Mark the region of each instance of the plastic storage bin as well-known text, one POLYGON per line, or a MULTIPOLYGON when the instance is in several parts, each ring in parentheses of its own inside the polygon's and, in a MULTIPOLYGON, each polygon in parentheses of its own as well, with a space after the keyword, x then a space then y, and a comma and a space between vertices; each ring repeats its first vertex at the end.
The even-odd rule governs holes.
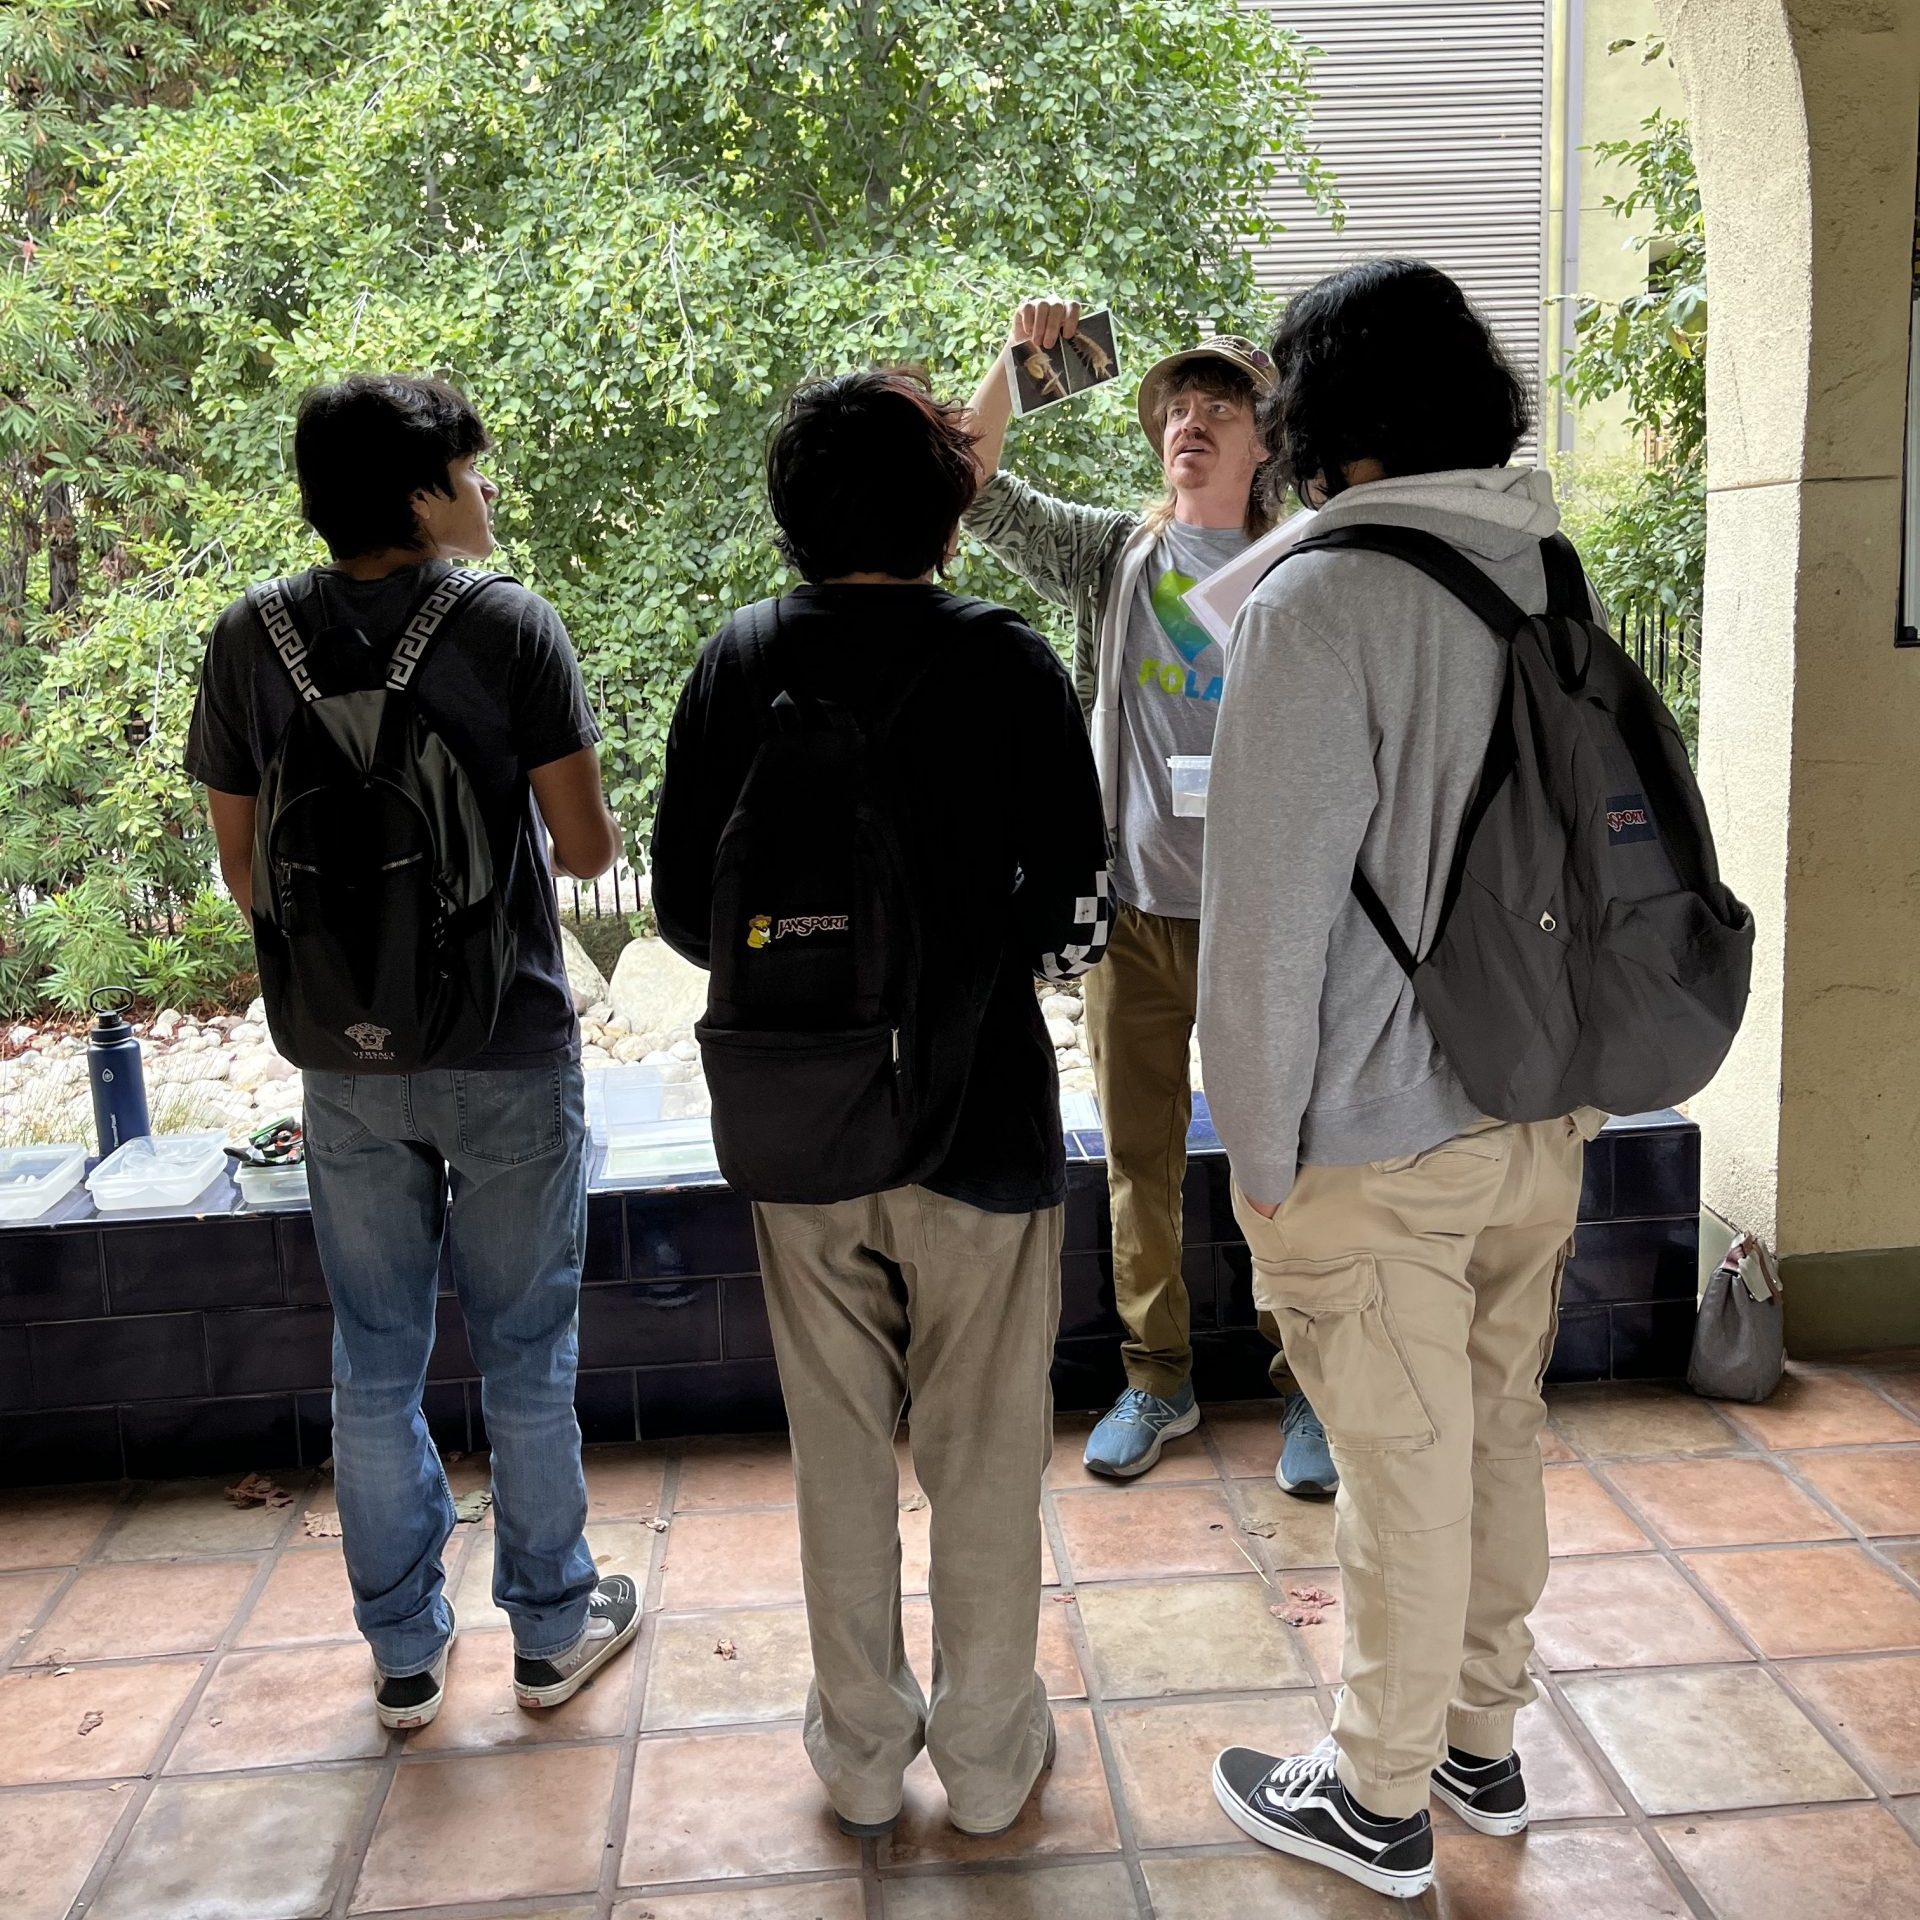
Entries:
POLYGON ((307 1169, 304 1163, 289 1165, 257 1165, 242 1162, 235 1167, 235 1178, 242 1199, 249 1208, 263 1209, 292 1206, 307 1206, 309 1202, 307 1169))
POLYGON ((586 1114, 593 1144, 606 1146, 613 1130, 650 1124, 660 1121, 664 1088, 658 1068, 637 1063, 587 1069, 585 1076, 586 1114))
POLYGON ((0 1221, 13 1222, 37 1219, 69 1194, 79 1184, 85 1169, 86 1148, 80 1144, 0 1149, 0 1221))
POLYGON ((605 1181, 660 1180, 718 1172, 710 1119, 690 1117, 611 1128, 599 1177, 605 1181))
POLYGON ((199 1197, 226 1164, 225 1135, 217 1130, 165 1136, 145 1136, 129 1141, 97 1165, 87 1182, 96 1207, 103 1212, 184 1207, 199 1197))
POLYGON ((1206 816, 1211 756, 1168 755, 1172 787, 1172 811, 1176 816, 1201 817, 1206 816))

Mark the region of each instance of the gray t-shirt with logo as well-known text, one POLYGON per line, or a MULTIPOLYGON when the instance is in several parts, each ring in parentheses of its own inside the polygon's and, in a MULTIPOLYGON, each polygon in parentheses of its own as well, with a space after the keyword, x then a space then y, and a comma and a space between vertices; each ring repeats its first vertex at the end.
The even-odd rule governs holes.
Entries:
POLYGON ((1127 625, 1122 675, 1115 886, 1120 898, 1145 911, 1182 920, 1200 918, 1204 819, 1173 814, 1169 755, 1210 755, 1225 673, 1225 656, 1182 602, 1182 593, 1242 553, 1250 542, 1242 528, 1196 528, 1176 521, 1170 523, 1146 560, 1127 625))

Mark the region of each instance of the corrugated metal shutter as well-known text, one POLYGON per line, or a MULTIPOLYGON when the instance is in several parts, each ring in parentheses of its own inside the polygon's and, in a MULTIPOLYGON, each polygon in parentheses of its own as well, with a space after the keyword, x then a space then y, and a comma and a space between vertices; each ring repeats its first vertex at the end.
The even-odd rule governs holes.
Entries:
POLYGON ((1346 223, 1338 232, 1289 184, 1272 195, 1269 203, 1289 230, 1254 256, 1261 285, 1286 294, 1359 257, 1389 253, 1421 256, 1455 277, 1487 315, 1537 388, 1542 354, 1549 81, 1548 0, 1245 0, 1323 51, 1315 67, 1312 133, 1345 201, 1346 223))

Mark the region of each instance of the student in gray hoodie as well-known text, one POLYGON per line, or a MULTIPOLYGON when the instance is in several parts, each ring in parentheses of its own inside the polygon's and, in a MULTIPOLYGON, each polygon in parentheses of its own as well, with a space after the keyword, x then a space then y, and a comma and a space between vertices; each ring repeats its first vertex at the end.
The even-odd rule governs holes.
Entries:
MULTIPOLYGON (((1233 1163, 1235 1211, 1253 1252, 1255 1301, 1279 1323, 1289 1363, 1325 1423, 1340 1481, 1336 1539, 1345 1597, 1344 1687, 1329 1740, 1294 1759, 1229 1748, 1215 1764, 1214 1789, 1226 1813, 1253 1838, 1403 1897, 1432 1880, 1431 1790, 1481 1833, 1519 1833, 1528 1817, 1512 1722, 1532 1696, 1527 1619, 1547 1576, 1540 1400, 1581 1183, 1583 1142, 1599 1115, 1502 1125, 1480 1115, 1436 1043, 1405 976, 1349 890, 1358 864, 1417 953, 1434 939, 1456 842, 1492 733, 1504 644, 1449 593, 1397 557, 1338 549, 1302 554, 1265 575, 1237 617, 1214 750, 1203 899, 1200 1028, 1213 1116, 1233 1163)), ((1278 380, 1261 416, 1277 479, 1319 510, 1299 533, 1369 522, 1424 529, 1447 540, 1529 611, 1547 604, 1541 544, 1559 525, 1547 474, 1506 465, 1528 429, 1529 395, 1484 322, 1450 279, 1419 262, 1384 260, 1345 269, 1294 299, 1271 343, 1278 380)))

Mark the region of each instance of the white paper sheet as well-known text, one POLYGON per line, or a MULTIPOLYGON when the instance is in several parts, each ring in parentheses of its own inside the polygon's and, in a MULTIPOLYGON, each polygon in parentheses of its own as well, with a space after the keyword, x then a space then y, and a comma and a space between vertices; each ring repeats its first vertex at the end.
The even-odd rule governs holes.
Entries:
POLYGON ((1224 647, 1229 644, 1236 615, 1262 577, 1294 543, 1305 536, 1316 516, 1312 510, 1303 508, 1248 547, 1243 554, 1193 586, 1183 596, 1184 602, 1214 641, 1224 647))

